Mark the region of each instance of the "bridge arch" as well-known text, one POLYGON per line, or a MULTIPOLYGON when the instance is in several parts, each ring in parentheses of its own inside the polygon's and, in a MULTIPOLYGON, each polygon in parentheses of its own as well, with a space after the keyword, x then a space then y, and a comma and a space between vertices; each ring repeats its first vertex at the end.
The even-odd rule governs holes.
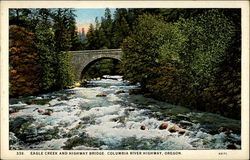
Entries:
POLYGON ((101 59, 115 59, 121 61, 121 60, 123 53, 121 49, 107 49, 103 50, 92 50, 74 51, 70 51, 70 52, 72 56, 72 64, 75 70, 77 80, 81 81, 82 76, 81 76, 84 69, 93 63, 101 59))

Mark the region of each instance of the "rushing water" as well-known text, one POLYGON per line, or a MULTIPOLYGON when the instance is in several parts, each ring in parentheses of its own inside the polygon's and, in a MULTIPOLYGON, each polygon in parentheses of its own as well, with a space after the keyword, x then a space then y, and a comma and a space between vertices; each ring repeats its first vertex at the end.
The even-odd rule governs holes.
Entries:
POLYGON ((240 121, 230 119, 214 114, 202 112, 194 111, 184 107, 172 105, 167 103, 158 101, 150 98, 146 98, 141 95, 130 95, 129 90, 140 87, 138 86, 129 86, 127 81, 122 81, 121 76, 106 76, 105 79, 90 81, 87 87, 79 87, 37 96, 33 96, 17 99, 10 99, 10 114, 9 118, 10 122, 10 149, 35 150, 58 150, 62 149, 73 150, 125 150, 129 149, 138 150, 182 150, 205 149, 241 149, 240 121), (182 130, 185 129, 185 133, 177 132, 170 132, 170 128, 177 124, 182 130), (158 129, 163 122, 168 122, 167 129, 158 129), (124 92, 118 94, 117 91, 124 92), (97 96, 99 94, 107 94, 97 96))

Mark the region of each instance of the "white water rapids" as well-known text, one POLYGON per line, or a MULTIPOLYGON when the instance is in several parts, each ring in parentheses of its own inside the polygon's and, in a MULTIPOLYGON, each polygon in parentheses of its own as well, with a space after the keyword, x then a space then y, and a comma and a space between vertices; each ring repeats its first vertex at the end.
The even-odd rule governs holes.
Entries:
POLYGON ((194 111, 184 107, 171 105, 167 103, 154 100, 150 98, 146 98, 141 95, 129 95, 129 90, 140 86, 129 86, 127 81, 122 81, 121 76, 105 76, 104 79, 90 81, 87 87, 79 87, 37 96, 15 99, 10 99, 10 149, 59 150, 63 149, 76 150, 124 150, 128 149, 139 150, 181 150, 214 149, 226 149, 230 146, 240 150, 241 146, 241 138, 239 129, 235 129, 240 126, 240 121, 230 119, 214 114, 202 112, 194 111), (187 131, 183 134, 176 132, 170 132, 168 129, 176 124, 187 131), (167 129, 160 130, 159 127, 164 121, 169 123, 167 129), (223 131, 218 131, 221 127, 233 129, 229 132, 223 131), (45 103, 27 103, 32 100, 45 103), (107 94, 102 96, 97 97, 98 94, 107 94), (141 126, 145 126, 145 130, 141 130, 141 126), (117 94, 117 91, 126 92, 117 94))

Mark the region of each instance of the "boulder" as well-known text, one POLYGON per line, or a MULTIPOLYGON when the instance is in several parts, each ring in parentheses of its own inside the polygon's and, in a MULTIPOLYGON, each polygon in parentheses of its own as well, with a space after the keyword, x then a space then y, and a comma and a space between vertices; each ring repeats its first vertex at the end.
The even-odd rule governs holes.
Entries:
POLYGON ((170 132, 173 133, 171 132, 176 132, 180 130, 181 128, 179 126, 175 125, 169 129, 170 132))
POLYGON ((118 94, 125 93, 125 91, 124 90, 120 90, 115 93, 118 94))
POLYGON ((44 115, 46 115, 51 116, 53 112, 51 111, 47 111, 49 112, 45 112, 44 115))
POLYGON ((187 132, 187 130, 181 129, 179 130, 179 134, 183 134, 187 132))
POLYGON ((38 113, 43 113, 45 111, 38 109, 38 113))
POLYGON ((76 87, 80 87, 81 85, 81 83, 79 82, 75 82, 74 86, 76 87))
POLYGON ((45 115, 51 116, 53 112, 53 110, 51 109, 46 109, 44 113, 42 114, 45 115))
POLYGON ((146 128, 147 127, 143 125, 139 128, 142 130, 145 130, 146 128))
POLYGON ((106 97, 108 95, 104 93, 99 93, 101 94, 97 94, 96 97, 106 97))
POLYGON ((167 129, 167 128, 169 124, 168 122, 163 122, 159 127, 160 130, 167 129))
POLYGON ((131 111, 135 111, 135 108, 131 107, 130 107, 126 110, 131 111))

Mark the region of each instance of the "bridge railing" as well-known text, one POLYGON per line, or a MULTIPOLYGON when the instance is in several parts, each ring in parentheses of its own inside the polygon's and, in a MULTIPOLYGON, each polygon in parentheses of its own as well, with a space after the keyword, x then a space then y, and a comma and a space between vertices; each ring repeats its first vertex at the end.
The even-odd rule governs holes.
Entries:
POLYGON ((114 52, 112 53, 117 52, 122 52, 122 49, 104 49, 102 50, 88 50, 74 51, 68 51, 71 53, 81 54, 88 53, 109 53, 112 52, 110 53, 114 52))

